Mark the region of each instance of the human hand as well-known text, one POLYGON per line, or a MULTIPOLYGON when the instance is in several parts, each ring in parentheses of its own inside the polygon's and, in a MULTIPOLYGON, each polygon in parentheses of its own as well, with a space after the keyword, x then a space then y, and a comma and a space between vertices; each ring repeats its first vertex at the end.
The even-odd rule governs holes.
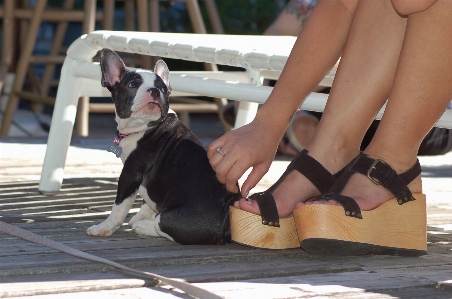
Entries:
POLYGON ((268 170, 274 158, 278 143, 281 138, 278 134, 271 134, 267 128, 265 123, 261 123, 255 119, 254 121, 249 124, 235 130, 230 131, 210 144, 208 151, 209 162, 216 173, 218 179, 221 183, 226 184, 227 189, 232 192, 238 192, 237 183, 242 176, 249 168, 253 168, 243 185, 241 189, 242 196, 246 197, 251 189, 256 185, 268 170), (216 152, 220 147, 223 153, 216 152))

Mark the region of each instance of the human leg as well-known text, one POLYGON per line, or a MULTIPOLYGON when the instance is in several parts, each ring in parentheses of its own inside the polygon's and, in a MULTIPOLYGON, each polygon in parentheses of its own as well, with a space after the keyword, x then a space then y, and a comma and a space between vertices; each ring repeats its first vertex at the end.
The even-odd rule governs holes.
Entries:
MULTIPOLYGON (((446 108, 452 95, 452 88, 450 84, 452 77, 452 43, 449 36, 452 29, 452 21, 448 16, 452 11, 452 5, 447 1, 439 1, 426 10, 409 16, 405 38, 392 88, 385 113, 371 142, 364 152, 372 157, 384 160, 395 169, 397 173, 404 172, 415 163, 419 146, 425 136, 446 108)), ((391 198, 392 194, 371 182, 365 177, 357 175, 352 178, 342 193, 357 199, 358 203, 363 210, 371 210, 391 198)), ((420 176, 407 186, 414 192, 422 192, 420 176)))
POLYGON ((348 166, 346 171, 327 193, 319 197, 318 200, 340 203, 341 207, 316 206, 321 202, 315 201, 310 205, 301 205, 295 209, 295 217, 298 221, 299 233, 302 248, 313 253, 333 254, 337 252, 341 254, 393 253, 400 254, 422 254, 426 249, 426 230, 425 197, 422 193, 420 166, 416 163, 418 149, 424 137, 441 115, 450 101, 452 90, 449 83, 452 79, 452 42, 448 37, 452 29, 452 22, 449 17, 452 12, 452 4, 448 1, 438 1, 426 10, 408 16, 407 28, 386 110, 373 139, 364 152, 348 166), (375 176, 381 171, 386 176, 375 180, 375 176), (317 229, 320 222, 323 229, 317 229), (405 174, 411 172, 408 179, 405 174))
POLYGON ((308 7, 307 5, 296 0, 290 0, 286 5, 283 10, 278 16, 276 20, 265 30, 264 35, 290 35, 297 36, 311 13, 312 7, 308 7))
POLYGON ((339 58, 344 46, 351 24, 358 0, 341 0, 337 1, 321 0, 314 9, 295 43, 282 73, 275 87, 267 100, 258 111, 253 121, 249 124, 225 134, 210 144, 208 150, 209 161, 220 182, 225 184, 228 190, 232 192, 237 192, 237 182, 248 169, 252 168, 252 170, 242 185, 241 192, 245 197, 249 192, 259 181, 268 170, 274 158, 277 146, 282 137, 290 119, 308 94, 312 91, 332 68, 339 58), (220 155, 215 151, 221 147, 226 156, 220 155))
MULTIPOLYGON (((336 173, 358 154, 362 137, 378 111, 389 94, 407 22, 397 14, 389 1, 362 1, 358 4, 341 60, 326 109, 313 139, 308 147, 309 155, 316 159, 331 173, 336 173)), ((280 217, 284 217, 290 214, 298 203, 321 194, 304 176, 297 172, 291 172, 273 193, 280 217)), ((250 212, 259 213, 259 208, 254 201, 240 200, 239 207, 250 212)))

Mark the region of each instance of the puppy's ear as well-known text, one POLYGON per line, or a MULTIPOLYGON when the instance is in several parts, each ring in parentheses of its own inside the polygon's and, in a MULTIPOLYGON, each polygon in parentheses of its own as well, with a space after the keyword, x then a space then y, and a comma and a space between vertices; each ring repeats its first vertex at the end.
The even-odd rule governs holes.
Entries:
POLYGON ((102 77, 101 83, 103 87, 105 87, 111 91, 114 85, 119 82, 121 78, 126 71, 124 63, 120 57, 112 49, 105 48, 100 51, 100 62, 102 77))
POLYGON ((169 75, 169 70, 166 64, 163 60, 158 60, 154 68, 154 73, 160 76, 163 81, 167 87, 169 92, 170 93, 172 89, 170 84, 169 75))

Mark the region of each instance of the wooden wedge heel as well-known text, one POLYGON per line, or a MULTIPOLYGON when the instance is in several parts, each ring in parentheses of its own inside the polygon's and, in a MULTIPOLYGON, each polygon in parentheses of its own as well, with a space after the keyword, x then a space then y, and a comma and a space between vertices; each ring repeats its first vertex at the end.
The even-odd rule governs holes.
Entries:
POLYGON ((297 248, 300 246, 293 216, 291 217, 280 219, 279 227, 266 225, 262 225, 261 216, 244 211, 233 206, 230 206, 230 215, 231 223, 230 227, 232 240, 236 243, 252 247, 272 249, 282 249, 297 248))
POLYGON ((234 207, 230 207, 230 217, 231 237, 232 241, 244 245, 254 247, 272 249, 283 249, 300 247, 293 217, 279 219, 278 213, 275 201, 272 193, 291 171, 295 170, 298 171, 311 181, 321 193, 326 192, 340 174, 333 175, 327 170, 317 161, 313 158, 309 156, 307 150, 303 150, 294 158, 278 181, 267 190, 260 193, 254 194, 249 198, 256 201, 260 209, 261 215, 257 215, 234 207))
POLYGON ((388 201, 372 211, 362 211, 362 219, 345 216, 343 207, 323 204, 307 205, 298 208, 294 211, 297 227, 303 227, 298 232, 300 246, 306 251, 313 254, 338 255, 357 255, 378 254, 401 255, 424 255, 427 249, 426 234, 426 202, 424 194, 413 194, 415 201, 411 201, 400 207, 395 198, 388 201))
POLYGON ((349 164, 341 177, 337 179, 328 192, 314 199, 323 201, 334 200, 340 205, 314 204, 301 206, 294 210, 294 217, 296 224, 301 248, 312 254, 331 255, 357 255, 380 254, 418 256, 426 253, 427 248, 426 231, 426 198, 424 194, 412 194, 406 186, 422 172, 418 161, 408 172, 399 175, 386 163, 381 160, 375 160, 362 153, 349 164), (384 203, 371 211, 361 211, 358 205, 354 199, 339 194, 345 186, 350 177, 357 172, 365 175, 376 184, 381 185, 394 194, 394 198, 384 203))

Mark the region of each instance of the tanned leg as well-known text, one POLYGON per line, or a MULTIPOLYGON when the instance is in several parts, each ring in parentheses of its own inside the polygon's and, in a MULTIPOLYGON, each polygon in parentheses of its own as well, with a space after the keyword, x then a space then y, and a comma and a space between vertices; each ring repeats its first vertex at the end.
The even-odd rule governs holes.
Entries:
MULTIPOLYGON (((452 97, 452 40, 450 36, 452 29, 452 2, 445 0, 440 0, 425 10, 409 15, 405 37, 401 53, 387 107, 381 122, 373 139, 365 151, 370 157, 383 159, 399 173, 406 171, 415 163, 418 149, 424 137, 443 113, 452 97)), ((359 175, 354 175, 342 193, 355 198, 363 210, 371 210, 394 196, 389 192, 371 182, 366 177, 359 175)), ((407 186, 414 193, 422 192, 420 176, 407 186)))
POLYGON ((296 0, 290 0, 274 22, 265 30, 264 35, 290 35, 297 36, 307 20, 310 14, 310 8, 296 0))
MULTIPOLYGON (((308 147, 309 154, 322 164, 330 173, 335 173, 341 169, 358 154, 362 138, 379 110, 388 97, 390 92, 406 28, 406 19, 397 14, 390 0, 370 0, 359 2, 344 48, 342 57, 329 98, 328 103, 315 135, 308 147)), ((283 181, 273 194, 275 198, 280 217, 284 217, 291 213, 297 204, 320 194, 318 190, 302 175, 294 171, 283 181)), ((240 208, 257 214, 259 210, 255 202, 241 200, 240 208)))

